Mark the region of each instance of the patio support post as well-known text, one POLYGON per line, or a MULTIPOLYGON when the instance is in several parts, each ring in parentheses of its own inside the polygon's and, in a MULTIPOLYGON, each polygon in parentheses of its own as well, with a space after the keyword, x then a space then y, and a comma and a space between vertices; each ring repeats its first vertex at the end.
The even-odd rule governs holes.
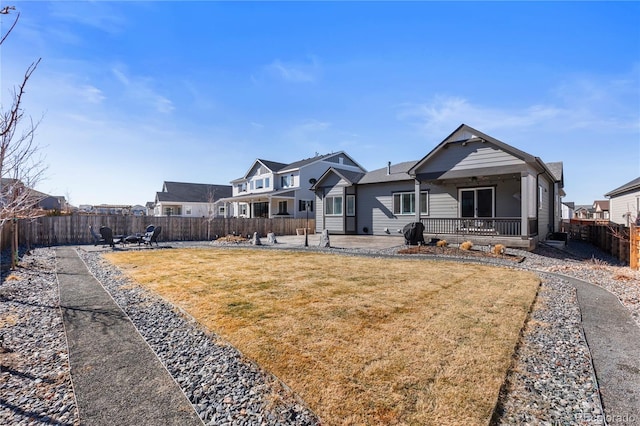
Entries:
POLYGON ((417 179, 414 180, 415 184, 415 189, 414 187, 415 194, 414 199, 415 197, 415 204, 414 208, 415 210, 415 222, 420 222, 420 208, 421 202, 420 198, 421 194, 421 182, 417 179))
POLYGON ((529 223, 528 219, 529 215, 529 200, 530 194, 528 182, 529 172, 521 172, 521 188, 520 192, 521 196, 520 198, 521 206, 521 236, 524 238, 529 236, 529 231, 528 227, 529 223))

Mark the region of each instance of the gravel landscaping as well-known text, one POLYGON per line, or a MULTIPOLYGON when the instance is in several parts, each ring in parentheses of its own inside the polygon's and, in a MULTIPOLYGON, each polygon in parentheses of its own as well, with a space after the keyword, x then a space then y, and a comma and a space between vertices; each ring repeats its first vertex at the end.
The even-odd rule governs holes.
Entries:
MULTIPOLYGON (((533 253, 507 249, 510 255, 525 257, 521 264, 498 258, 483 259, 484 262, 539 271, 543 282, 524 329, 494 417, 494 424, 605 424, 590 354, 583 335, 575 289, 561 278, 544 272, 560 273, 599 285, 614 293, 629 310, 640 327, 640 273, 624 267, 586 243, 570 242, 570 252, 542 246, 533 253)), ((286 388, 213 334, 205 332, 187 316, 156 297, 129 285, 119 272, 101 259, 99 254, 80 249, 79 253, 91 270, 127 314, 189 397, 205 424, 288 425, 313 425, 319 423, 312 413, 286 388)), ((58 302, 58 292, 55 272, 55 253, 53 249, 41 248, 23 257, 21 268, 0 283, 0 389, 0 424, 31 425, 43 424, 64 425, 80 425, 75 402, 67 358, 67 345, 58 302)), ((397 256, 398 247, 386 250, 318 249, 352 255, 397 256)))

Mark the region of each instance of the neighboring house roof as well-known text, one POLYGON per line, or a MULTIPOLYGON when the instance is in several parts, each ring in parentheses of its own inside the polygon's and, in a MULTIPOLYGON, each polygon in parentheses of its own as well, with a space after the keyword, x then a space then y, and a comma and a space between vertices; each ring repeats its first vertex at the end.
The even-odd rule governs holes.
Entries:
POLYGON ((562 204, 563 204, 569 208, 571 209, 575 209, 576 207, 574 202, 562 202, 562 204))
POLYGON ((290 170, 295 170, 312 163, 323 160, 332 156, 336 153, 330 153, 332 154, 318 155, 310 158, 304 159, 288 164, 284 166, 277 171, 284 172, 290 170))
MULTIPOLYGON (((554 163, 554 171, 550 170, 549 166, 539 158, 518 149, 501 141, 483 133, 465 124, 462 124, 448 136, 430 152, 413 166, 409 171, 410 175, 415 176, 417 170, 436 155, 442 150, 446 149, 448 144, 455 143, 464 143, 470 140, 483 141, 488 142, 497 148, 523 161, 528 164, 536 165, 557 182, 560 182, 562 187, 562 174, 561 170, 562 166, 562 162, 554 163), (472 135, 471 139, 453 139, 456 134, 467 134, 472 135)), ((426 179, 437 179, 454 177, 454 174, 449 173, 445 170, 425 174, 426 179)), ((505 170, 519 171, 517 166, 505 166, 505 170)))
POLYGON ((606 197, 613 197, 629 192, 637 190, 640 191, 640 177, 639 177, 609 192, 603 195, 606 197))
POLYGON ((268 160, 260 159, 256 159, 242 177, 232 180, 231 183, 233 183, 245 180, 258 163, 261 164, 267 168, 272 172, 278 172, 288 164, 268 160))
POLYGON ((346 157, 357 166, 363 170, 366 170, 351 157, 343 151, 342 151, 320 155, 296 161, 288 164, 260 159, 255 160, 245 174, 240 178, 232 180, 231 183, 234 183, 244 181, 255 167, 257 162, 268 168, 272 173, 284 173, 284 172, 297 170, 305 166, 339 155, 346 157))
POLYGON ((165 181, 163 185, 163 192, 156 192, 156 202, 197 202, 204 203, 211 202, 212 197, 214 201, 222 198, 231 196, 233 188, 229 185, 219 185, 191 183, 165 181))
POLYGON ((609 200, 596 200, 595 202, 594 200, 593 208, 597 211, 608 211, 610 206, 608 205, 610 204, 609 200))

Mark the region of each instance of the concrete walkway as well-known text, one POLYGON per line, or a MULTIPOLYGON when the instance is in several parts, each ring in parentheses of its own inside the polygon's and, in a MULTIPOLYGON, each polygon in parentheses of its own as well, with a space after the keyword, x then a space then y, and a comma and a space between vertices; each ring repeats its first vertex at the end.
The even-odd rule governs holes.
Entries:
POLYGON ((561 276, 575 286, 582 317, 582 323, 585 335, 591 354, 607 422, 611 425, 640 425, 640 329, 634 321, 629 312, 612 293, 598 286, 566 276, 561 276))
POLYGON ((69 356, 71 375, 82 425, 117 425, 121 426, 158 425, 203 425, 190 402, 127 317, 100 284, 89 272, 73 247, 56 247, 57 270, 60 292, 60 303, 69 346, 69 356))

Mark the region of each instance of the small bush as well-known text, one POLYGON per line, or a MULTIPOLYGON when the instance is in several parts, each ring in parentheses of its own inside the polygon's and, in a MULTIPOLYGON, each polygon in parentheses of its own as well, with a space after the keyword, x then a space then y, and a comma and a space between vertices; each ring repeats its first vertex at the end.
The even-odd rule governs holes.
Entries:
POLYGON ((436 243, 437 247, 446 247, 448 244, 446 240, 440 240, 436 243))
POLYGON ((505 252, 506 248, 504 245, 500 244, 496 244, 493 248, 493 253, 497 255, 503 255, 505 252))
POLYGON ((473 243, 470 241, 466 241, 460 244, 460 249, 463 250, 469 250, 473 247, 473 243))

